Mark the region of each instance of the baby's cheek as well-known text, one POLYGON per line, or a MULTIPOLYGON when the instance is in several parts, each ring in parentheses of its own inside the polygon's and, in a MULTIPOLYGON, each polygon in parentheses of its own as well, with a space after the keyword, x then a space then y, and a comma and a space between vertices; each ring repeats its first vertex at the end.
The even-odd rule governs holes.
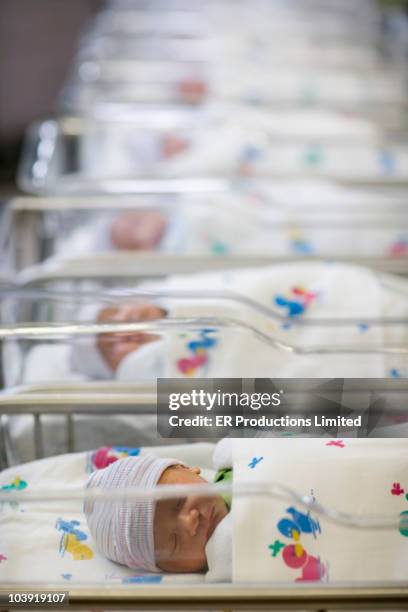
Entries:
POLYGON ((203 100, 207 93, 207 86, 204 80, 198 79, 194 79, 186 79, 180 82, 179 87, 179 93, 182 99, 187 102, 191 104, 195 104, 199 103, 203 100))
POLYGON ((164 158, 170 158, 184 151, 189 147, 189 143, 186 139, 176 135, 168 134, 163 137, 162 144, 162 153, 164 158))
POLYGON ((135 352, 144 342, 138 342, 127 342, 119 345, 114 352, 113 357, 116 363, 116 368, 124 358, 131 353, 135 352))
POLYGON ((166 221, 163 217, 159 216, 152 217, 146 218, 139 229, 140 235, 139 244, 144 248, 149 249, 153 249, 158 245, 164 234, 166 229, 166 221))
POLYGON ((150 213, 130 215, 123 215, 114 220, 111 226, 110 233, 113 246, 119 250, 136 250, 151 249, 157 246, 165 231, 167 223, 162 214, 158 213, 150 213))
POLYGON ((138 348, 138 345, 134 343, 122 342, 117 340, 101 339, 98 343, 99 350, 110 369, 115 372, 119 365, 126 355, 138 348))

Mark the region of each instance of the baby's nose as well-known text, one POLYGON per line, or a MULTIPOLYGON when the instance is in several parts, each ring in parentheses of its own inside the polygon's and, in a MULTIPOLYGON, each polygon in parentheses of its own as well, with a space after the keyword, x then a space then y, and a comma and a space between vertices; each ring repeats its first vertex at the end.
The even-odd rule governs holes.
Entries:
POLYGON ((199 513, 197 509, 191 509, 188 511, 179 515, 182 526, 187 532, 191 536, 195 536, 197 532, 199 524, 199 513))

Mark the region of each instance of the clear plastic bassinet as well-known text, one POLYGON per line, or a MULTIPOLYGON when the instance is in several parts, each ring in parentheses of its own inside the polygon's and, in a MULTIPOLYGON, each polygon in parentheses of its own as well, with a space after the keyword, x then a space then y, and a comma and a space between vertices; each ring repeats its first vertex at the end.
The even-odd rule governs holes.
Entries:
MULTIPOLYGON (((33 125, 27 136, 26 147, 20 164, 19 184, 26 192, 40 194, 97 193, 103 191, 127 193, 147 187, 142 182, 160 179, 167 182, 170 190, 188 189, 188 182, 193 181, 194 189, 206 189, 206 185, 212 185, 210 178, 219 180, 256 179, 329 179, 348 184, 371 186, 400 186, 406 184, 408 173, 408 152, 405 143, 381 138, 381 134, 348 132, 309 138, 307 133, 287 132, 286 124, 280 126, 275 136, 273 127, 262 129, 261 142, 255 137, 254 143, 241 142, 241 135, 233 133, 234 147, 227 143, 214 154, 213 143, 208 141, 209 133, 205 128, 211 125, 215 135, 217 124, 204 114, 200 123, 195 113, 142 113, 135 117, 124 117, 120 114, 114 119, 83 119, 68 117, 33 125)), ((231 134, 227 123, 223 126, 231 134)), ((290 121, 290 111, 285 120, 290 121)))
MULTIPOLYGON (((262 185, 255 184, 248 188, 236 189, 231 185, 219 193, 151 194, 128 196, 25 198, 11 201, 7 212, 8 228, 1 241, 3 252, 8 254, 9 268, 17 271, 40 264, 51 258, 63 259, 66 268, 70 259, 87 258, 90 264, 93 255, 123 250, 123 245, 112 242, 111 232, 126 222, 134 224, 135 229, 145 222, 154 222, 157 227, 149 243, 135 241, 133 258, 144 257, 143 251, 155 251, 159 256, 200 257, 206 259, 217 258, 222 266, 228 267, 235 259, 248 266, 254 265, 263 258, 271 263, 296 258, 318 257, 340 259, 398 273, 404 272, 403 264, 407 253, 408 218, 403 194, 338 191, 337 200, 331 204, 329 195, 317 189, 315 202, 294 201, 290 191, 284 198, 274 191, 262 193, 262 185)), ((118 261, 131 260, 132 254, 127 243, 128 254, 119 253, 118 261)))
MULTIPOLYGON (((333 452, 339 451, 326 440, 269 440, 245 440, 247 451, 240 451, 234 460, 233 480, 212 484, 159 485, 148 489, 128 484, 117 488, 107 484, 84 488, 90 473, 110 458, 109 470, 120 469, 113 463, 143 460, 137 449, 110 449, 110 456, 97 451, 51 458, 36 464, 17 466, 2 473, 0 527, 4 547, 1 571, 3 589, 12 592, 66 591, 73 607, 83 605, 120 609, 130 605, 161 609, 174 606, 178 609, 223 609, 227 606, 245 605, 255 610, 278 605, 282 609, 302 608, 375 606, 379 609, 404 606, 408 597, 401 561, 406 556, 406 502, 398 492, 404 490, 400 482, 388 485, 387 476, 402 470, 406 462, 403 444, 386 453, 383 462, 377 440, 377 458, 366 440, 344 446, 343 453, 351 452, 353 460, 338 459, 331 475, 342 495, 329 495, 328 471, 316 470, 317 462, 326 456, 328 469, 333 465, 333 452), (92 514, 101 508, 100 524, 118 507, 141 508, 154 501, 154 513, 161 516, 174 506, 175 516, 184 515, 190 506, 199 510, 199 533, 209 526, 210 542, 223 542, 224 551, 214 551, 211 543, 205 548, 208 568, 194 573, 154 572, 138 571, 107 560, 101 552, 102 542, 96 539, 100 532, 94 530, 92 514), (340 478, 353 461, 365 464, 367 455, 379 467, 377 482, 385 491, 370 487, 358 509, 350 505, 351 487, 340 478), (267 454, 285 450, 290 458, 282 462, 278 474, 267 454), (30 545, 38 532, 42 537, 35 540, 36 564, 30 563, 30 545), (302 466, 294 464, 310 448, 310 459, 302 466), (361 563, 369 548, 371 559, 361 563), (7 521, 14 523, 11 531, 6 529, 7 521), (306 478, 299 484, 299 474, 306 478), (368 507, 368 499, 376 501, 368 507), (262 461, 257 453, 263 451, 262 461)), ((210 483, 214 477, 211 461, 213 446, 191 445, 150 450, 163 458, 171 449, 176 459, 185 462, 198 461, 203 477, 210 483)), ((168 547, 158 560, 159 565, 169 567, 176 557, 180 565, 197 564, 194 547, 186 551, 178 546, 176 552, 168 547)), ((113 522, 110 535, 119 535, 113 522)))
MULTIPOLYGON (((368 301, 354 304, 353 310, 323 310, 317 315, 301 316, 301 310, 307 311, 306 289, 299 288, 291 295, 275 291, 269 305, 228 289, 197 289, 160 287, 151 274, 141 273, 134 278, 133 285, 112 285, 112 277, 108 276, 110 289, 101 289, 101 280, 68 276, 64 281, 59 273, 43 278, 40 284, 3 288, 1 336, 3 340, 5 381, 7 386, 21 385, 25 382, 78 381, 101 379, 123 382, 138 380, 155 380, 159 377, 272 377, 356 377, 405 378, 407 365, 407 325, 408 293, 404 281, 379 275, 379 283, 384 295, 379 304, 370 305, 369 288, 361 289, 368 301)), ((156 280, 165 276, 158 268, 156 280)), ((318 299, 311 292, 310 300, 318 299)))

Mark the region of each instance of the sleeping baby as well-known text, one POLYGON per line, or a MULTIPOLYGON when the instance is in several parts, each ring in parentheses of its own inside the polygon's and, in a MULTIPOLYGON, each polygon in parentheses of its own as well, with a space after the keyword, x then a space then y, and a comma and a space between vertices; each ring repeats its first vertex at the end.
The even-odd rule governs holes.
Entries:
POLYGON ((70 213, 64 214, 61 237, 57 237, 56 252, 57 257, 68 258, 112 251, 155 251, 169 253, 221 256, 226 255, 271 255, 278 256, 297 255, 302 257, 310 255, 331 256, 354 255, 395 256, 405 254, 404 226, 401 213, 402 199, 396 195, 369 190, 352 189, 319 180, 256 184, 216 194, 185 196, 176 201, 166 198, 164 207, 161 200, 157 200, 154 209, 138 209, 118 212, 102 211, 87 220, 76 214, 71 232, 67 226, 72 224, 70 213))
POLYGON ((128 381, 161 377, 263 376, 289 377, 296 376, 315 377, 318 370, 320 377, 381 377, 404 376, 405 369, 404 352, 408 306, 408 296, 405 281, 386 275, 381 275, 367 269, 329 262, 297 263, 266 267, 170 277, 159 283, 149 283, 148 288, 162 293, 162 297, 96 308, 85 317, 88 321, 95 317, 98 322, 157 322, 156 331, 100 334, 94 340, 87 338, 75 341, 71 346, 70 365, 73 371, 94 378, 128 381), (167 320, 180 323, 180 327, 159 333, 160 322, 167 320), (197 320, 199 324, 191 329, 185 320, 197 320))
MULTIPOLYGON (((143 322, 148 327, 137 331, 77 337, 62 345, 39 343, 28 352, 20 366, 23 370, 22 382, 26 384, 62 382, 69 380, 109 380, 127 384, 142 381, 155 381, 159 377, 179 378, 266 377, 331 378, 335 377, 404 378, 408 376, 407 335, 408 293, 405 280, 358 267, 330 262, 296 263, 265 267, 218 271, 179 276, 140 285, 140 289, 152 293, 137 301, 128 299, 109 306, 96 303, 79 314, 81 321, 107 323, 143 322), (164 332, 159 325, 167 325, 164 332)), ((91 446, 135 444, 153 445, 157 439, 156 416, 145 414, 123 415, 119 412, 109 420, 109 429, 104 419, 86 415, 75 415, 77 449, 91 446)), ((24 458, 30 459, 32 423, 26 423, 29 417, 17 416, 13 418, 13 438, 24 458)), ((55 415, 45 415, 42 420, 51 428, 45 437, 51 455, 65 445, 65 431, 55 415)), ((5 361, 10 369, 17 356, 13 353, 5 361)))
MULTIPOLYGON (((206 581, 213 582, 299 583, 311 581, 333 582, 405 581, 408 553, 405 487, 407 445, 404 439, 347 438, 341 439, 285 437, 270 439, 261 436, 250 439, 223 439, 214 449, 213 468, 218 469, 215 482, 234 483, 235 496, 225 499, 220 495, 205 495, 174 493, 180 497, 155 502, 148 499, 108 501, 96 498, 85 501, 85 515, 96 546, 105 557, 139 572, 207 572, 206 581), (371 474, 376 486, 366 487, 367 474, 371 474), (264 495, 252 494, 255 485, 263 491, 264 495)), ((102 489, 151 489, 159 485, 205 485, 198 468, 190 468, 178 460, 144 455, 122 459, 89 476, 88 487, 102 489)))
POLYGON ((64 226, 63 231, 56 245, 56 255, 63 258, 116 250, 138 251, 158 249, 168 229, 168 223, 166 217, 158 211, 144 211, 130 211, 113 214, 107 211, 99 214, 97 218, 93 218, 90 222, 82 223, 72 231, 67 233, 64 226))
MULTIPOLYGON (((229 508, 224 497, 189 495, 184 497, 155 501, 149 500, 126 502, 86 501, 84 509, 90 531, 100 552, 111 560, 139 571, 155 572, 162 571, 174 573, 183 572, 189 573, 206 571, 208 567, 207 545, 228 515, 229 508)), ((131 488, 151 489, 157 485, 198 485, 207 483, 200 474, 200 469, 188 467, 177 460, 159 458, 152 455, 124 458, 101 470, 94 472, 89 478, 87 487, 104 489, 131 488)))

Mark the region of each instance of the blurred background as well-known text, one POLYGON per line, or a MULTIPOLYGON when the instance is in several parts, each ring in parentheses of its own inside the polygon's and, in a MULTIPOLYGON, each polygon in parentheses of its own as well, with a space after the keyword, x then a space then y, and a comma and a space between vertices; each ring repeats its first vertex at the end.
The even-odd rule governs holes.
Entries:
POLYGON ((66 77, 74 56, 80 35, 92 16, 104 5, 103 0, 0 0, 0 188, 2 193, 14 190, 14 177, 24 132, 30 122, 53 113, 56 98, 66 77))
MULTIPOLYGON (((32 121, 51 115, 55 109, 57 98, 67 77, 78 47, 78 42, 85 29, 97 12, 105 6, 105 0, 4 0, 0 0, 0 193, 8 195, 16 190, 15 181, 16 168, 21 150, 23 136, 27 127, 32 121)), ((379 4, 388 10, 388 21, 383 25, 385 29, 395 29, 395 35, 400 37, 401 12, 407 13, 408 0, 379 0, 379 4), (392 16, 395 9, 396 15, 394 21, 392 16)))

